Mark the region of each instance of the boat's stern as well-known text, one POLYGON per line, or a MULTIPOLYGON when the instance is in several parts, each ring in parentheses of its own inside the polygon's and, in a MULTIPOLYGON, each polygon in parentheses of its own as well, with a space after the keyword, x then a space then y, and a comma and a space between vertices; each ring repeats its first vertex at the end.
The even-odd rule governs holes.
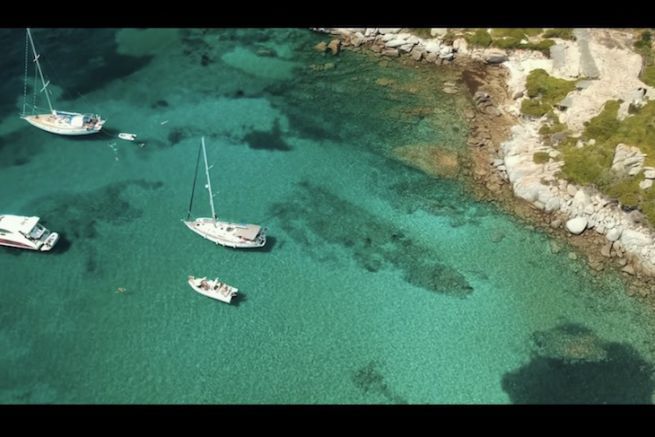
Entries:
POLYGON ((87 129, 90 132, 97 132, 101 130, 106 121, 106 120, 101 118, 100 115, 95 114, 97 115, 90 116, 92 117, 85 116, 89 121, 89 123, 87 129))
POLYGON ((95 124, 95 130, 98 131, 102 129, 107 120, 106 119, 102 119, 98 114, 97 122, 95 124))
POLYGON ((256 236, 255 240, 257 247, 263 247, 266 243, 266 234, 268 230, 265 226, 263 229, 262 227, 260 231, 256 236))
POLYGON ((48 251, 52 249, 55 245, 59 239, 59 234, 55 232, 52 232, 47 236, 43 242, 43 243, 40 248, 41 251, 48 251))

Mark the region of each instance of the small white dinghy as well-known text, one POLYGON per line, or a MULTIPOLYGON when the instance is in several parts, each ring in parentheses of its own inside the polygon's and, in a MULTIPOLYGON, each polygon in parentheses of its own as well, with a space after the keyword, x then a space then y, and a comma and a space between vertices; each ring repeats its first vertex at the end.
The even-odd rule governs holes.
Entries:
POLYGON ((217 278, 213 280, 209 280, 205 277, 200 278, 196 278, 190 275, 188 278, 188 283, 194 290, 203 295, 226 303, 230 303, 232 298, 237 295, 238 289, 222 282, 217 278))
POLYGON ((118 136, 121 139, 129 141, 134 141, 136 137, 136 134, 126 133, 119 133, 118 136))

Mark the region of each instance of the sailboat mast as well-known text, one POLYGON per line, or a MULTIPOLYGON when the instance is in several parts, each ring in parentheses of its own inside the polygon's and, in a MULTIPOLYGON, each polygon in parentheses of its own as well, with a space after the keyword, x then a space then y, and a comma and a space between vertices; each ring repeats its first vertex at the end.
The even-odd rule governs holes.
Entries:
POLYGON ((195 189, 197 178, 198 169, 200 160, 201 151, 201 147, 199 147, 198 151, 196 164, 194 174, 194 178, 193 182, 191 196, 188 211, 187 218, 185 219, 189 220, 191 214, 195 189))
POLYGON ((212 219, 216 220, 216 216, 214 206, 213 199, 213 195, 211 187, 209 172, 209 169, 207 159, 204 137, 202 137, 202 147, 204 159, 206 173, 207 181, 207 187, 209 192, 209 196, 212 215, 212 219))
POLYGON ((45 94, 50 111, 53 113, 55 112, 52 106, 47 89, 48 84, 45 80, 38 60, 39 56, 36 51, 34 43, 32 37, 31 33, 30 28, 27 28, 27 33, 32 49, 34 56, 34 60, 36 64, 39 74, 43 84, 43 87, 41 91, 45 91, 45 94))

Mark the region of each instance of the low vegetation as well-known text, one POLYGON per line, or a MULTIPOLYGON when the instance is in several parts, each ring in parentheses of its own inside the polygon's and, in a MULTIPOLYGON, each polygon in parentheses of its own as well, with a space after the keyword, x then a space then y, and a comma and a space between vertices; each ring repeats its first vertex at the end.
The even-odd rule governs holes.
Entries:
POLYGON ((647 85, 652 86, 650 87, 655 87, 655 65, 651 65, 644 68, 643 68, 640 79, 647 85))
POLYGON ((643 65, 640 79, 646 84, 650 86, 655 86, 655 54, 652 48, 653 36, 652 32, 648 30, 643 30, 634 45, 635 51, 641 55, 643 60, 643 65))
POLYGON ((605 105, 601 113, 588 122, 580 138, 568 138, 562 143, 561 148, 564 164, 562 168, 562 176, 575 183, 594 186, 606 194, 620 201, 622 205, 632 208, 639 208, 647 217, 651 224, 655 224, 655 187, 646 190, 640 189, 639 184, 644 178, 642 173, 635 176, 621 176, 614 173, 611 169, 616 146, 620 143, 638 147, 646 156, 645 166, 655 166, 655 102, 650 102, 641 108, 635 108, 632 114, 619 121, 617 117, 620 101, 609 101, 605 105), (578 141, 582 141, 583 147, 577 147, 578 141))
POLYGON ((534 163, 539 164, 543 164, 548 162, 550 158, 549 154, 546 152, 535 152, 533 155, 533 159, 534 163))
POLYGON ((520 40, 526 38, 539 36, 544 30, 540 28, 495 28, 490 31, 494 39, 516 39, 520 40))
POLYGON ((560 122, 556 114, 551 110, 545 114, 546 116, 546 120, 540 128, 539 133, 544 136, 552 135, 556 133, 566 132, 569 128, 565 124, 560 122))
POLYGON ((492 39, 486 29, 477 29, 474 33, 465 35, 465 38, 468 44, 473 46, 484 47, 489 47, 492 41, 492 39))
POLYGON ((543 69, 536 69, 529 73, 526 81, 527 95, 530 99, 526 99, 522 102, 521 109, 523 114, 535 117, 540 117, 552 111, 554 105, 560 102, 567 94, 575 89, 575 81, 569 81, 552 77, 543 69))
POLYGON ((652 36, 652 32, 646 30, 641 33, 640 37, 634 44, 634 48, 638 51, 643 53, 644 51, 649 53, 651 52, 652 36))
POLYGON ((542 52, 548 56, 550 52, 549 48, 555 43, 553 40, 540 38, 540 34, 544 31, 540 28, 493 28, 490 32, 486 29, 472 29, 464 31, 464 37, 470 45, 484 48, 489 47, 496 47, 504 49, 524 49, 537 50, 542 52))
POLYGON ((552 106, 545 104, 541 100, 537 99, 527 99, 522 102, 521 107, 521 112, 525 115, 537 118, 542 116, 552 110, 552 106))
POLYGON ((555 29, 550 29, 544 32, 543 37, 546 38, 558 38, 568 40, 575 41, 576 39, 573 33, 573 28, 553 28, 555 29))

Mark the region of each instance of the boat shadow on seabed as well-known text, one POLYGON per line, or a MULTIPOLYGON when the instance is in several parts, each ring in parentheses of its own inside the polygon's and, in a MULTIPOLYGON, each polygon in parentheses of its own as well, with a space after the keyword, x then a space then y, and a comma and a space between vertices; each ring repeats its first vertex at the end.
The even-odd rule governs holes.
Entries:
POLYGON ((103 127, 102 130, 93 135, 70 136, 66 138, 68 140, 85 142, 88 141, 103 141, 105 142, 111 139, 114 140, 120 139, 118 137, 119 131, 115 129, 103 127))
POLYGON ((237 295, 233 297, 230 303, 230 306, 238 307, 242 304, 248 300, 247 295, 240 291, 237 295))
POLYGON ((50 252, 57 255, 62 254, 68 251, 72 245, 72 242, 60 234, 59 240, 57 242, 51 250, 50 252))
POLYGON ((255 252, 260 252, 267 253, 271 252, 273 248, 276 244, 277 243, 277 239, 275 237, 266 235, 266 243, 264 246, 250 249, 250 251, 255 252))

